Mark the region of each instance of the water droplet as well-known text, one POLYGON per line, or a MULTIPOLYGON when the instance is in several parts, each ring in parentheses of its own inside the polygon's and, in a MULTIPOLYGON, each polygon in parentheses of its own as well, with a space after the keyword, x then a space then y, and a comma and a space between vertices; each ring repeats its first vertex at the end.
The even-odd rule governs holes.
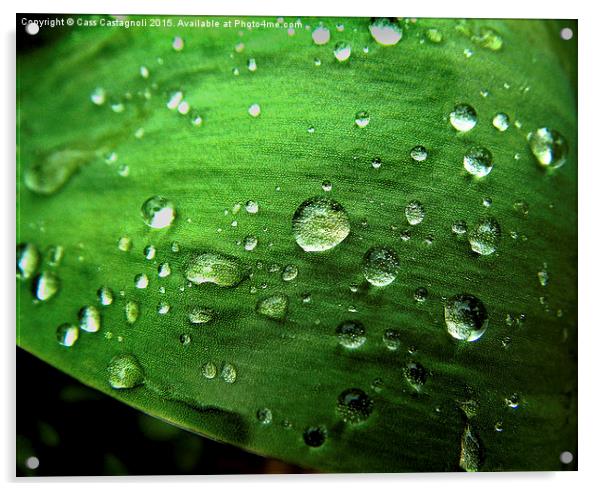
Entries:
POLYGON ((120 101, 116 101, 112 103, 111 104, 111 110, 116 113, 122 113, 125 109, 125 105, 120 101))
POLYGON ((403 33, 401 26, 396 18, 375 18, 370 21, 369 30, 374 40, 378 43, 384 46, 392 46, 397 44, 401 40, 403 33))
POLYGON ((185 346, 189 345, 191 341, 191 337, 189 334, 185 333, 184 333, 180 335, 179 340, 181 344, 185 346))
POLYGON ((54 152, 45 159, 39 162, 35 162, 29 165, 25 171, 24 180, 25 186, 32 192, 45 195, 49 195, 55 193, 65 185, 80 167, 89 161, 92 157, 92 153, 76 150, 64 150, 54 152))
POLYGON ((463 51, 464 56, 467 58, 469 58, 473 56, 473 51, 471 49, 467 48, 466 47, 463 51))
POLYGON ((483 147, 471 147, 464 157, 463 161, 464 167, 470 174, 479 177, 487 176, 491 172, 493 165, 492 155, 490 151, 483 147))
POLYGON ((419 363, 413 362, 409 362, 403 372, 405 378, 408 383, 417 391, 421 391, 426 381, 427 377, 427 372, 425 368, 419 363))
POLYGON ((141 77, 146 79, 148 78, 150 74, 149 70, 146 66, 142 65, 143 66, 140 66, 139 72, 141 76, 141 77))
POLYGON ((282 271, 281 277, 283 281, 290 281, 294 280, 297 276, 298 274, 298 270, 297 266, 290 264, 284 267, 282 271))
POLYGON ((419 303, 425 302, 428 297, 428 291, 425 287, 420 287, 415 290, 414 294, 414 298, 416 302, 421 302, 419 303))
POLYGON ((78 338, 79 334, 79 330, 77 326, 70 324, 66 323, 61 325, 57 329, 56 334, 57 340, 62 346, 69 347, 73 346, 76 342, 78 338))
POLYGON ((231 384, 235 382, 237 378, 237 373, 236 369, 232 364, 228 363, 224 363, 221 370, 221 378, 227 383, 231 384))
POLYGON ((305 444, 311 447, 318 447, 322 446, 325 442, 327 437, 327 432, 325 428, 321 426, 315 427, 309 427, 305 429, 303 433, 303 437, 305 444))
POLYGON ((565 164, 568 153, 568 144, 566 140, 560 133, 555 130, 547 128, 540 128, 526 135, 532 153, 535 157, 541 166, 552 169, 556 169, 565 164))
POLYGON ((189 321, 193 324, 205 324, 210 322, 214 319, 216 314, 214 310, 210 308, 202 307, 195 307, 190 311, 188 315, 189 321))
POLYGON ((252 200, 248 200, 245 205, 245 209, 248 213, 252 214, 256 214, 259 210, 259 208, 258 203, 252 200))
POLYGON ((153 245, 149 245, 145 247, 144 251, 144 255, 147 260, 151 260, 155 258, 156 253, 156 249, 153 245))
POLYGON ((466 132, 472 129, 477 123, 477 114, 474 108, 467 104, 463 103, 455 106, 453 111, 450 113, 449 118, 451 124, 458 132, 466 132))
POLYGON ((257 237, 251 235, 244 238, 244 249, 248 251, 251 251, 255 249, 258 243, 258 241, 257 237))
POLYGON ((383 343, 387 349, 393 351, 398 350, 401 344, 401 332, 395 329, 387 329, 383 334, 383 343))
POLYGON ((504 113, 501 112, 496 114, 493 118, 492 123, 494 127, 498 130, 502 132, 506 131, 510 125, 510 119, 508 115, 504 113))
POLYGON ((281 321, 285 319, 287 312, 289 300, 287 296, 283 294, 276 294, 259 300, 256 306, 256 312, 265 317, 275 320, 281 321))
POLYGON ((340 42, 336 43, 335 47, 333 52, 336 59, 340 62, 346 61, 350 58, 351 52, 351 46, 349 43, 340 41, 340 42))
POLYGON ((423 205, 419 201, 413 200, 408 203, 405 208, 405 215, 407 220, 410 225, 415 225, 420 224, 423 220, 425 216, 425 211, 423 205))
POLYGON ((131 389, 144 383, 144 375, 142 367, 136 357, 131 354, 121 354, 112 358, 107 368, 108 376, 108 381, 111 387, 115 389, 131 389))
POLYGON ((171 308, 169 304, 164 302, 162 302, 157 305, 157 313, 161 315, 165 315, 165 314, 169 313, 169 312, 171 308))
POLYGON ((461 438, 461 449, 459 462, 459 466, 467 472, 478 472, 482 459, 481 444, 477 434, 470 424, 467 424, 461 438))
POLYGON ((321 64, 321 60, 319 58, 315 58, 314 61, 314 65, 316 66, 320 66, 321 64))
POLYGON ((184 48, 184 43, 183 39, 179 36, 177 36, 173 39, 172 43, 172 47, 174 50, 179 52, 180 51, 184 48))
POLYGON ((92 103, 98 106, 99 106, 103 105, 106 101, 106 93, 105 89, 101 87, 96 87, 93 91, 90 96, 92 103))
POLYGON ((382 163, 381 159, 379 157, 375 157, 372 161, 371 164, 373 168, 378 169, 381 167, 382 163))
POLYGON ((99 311, 96 307, 92 306, 84 306, 79 312, 79 328, 85 331, 93 333, 99 331, 101 327, 101 316, 99 311))
POLYGON ((40 263, 40 254, 37 247, 30 243, 20 243, 16 249, 16 256, 17 260, 16 265, 16 274, 18 278, 24 279, 28 279, 33 276, 36 272, 40 263))
POLYGON ((161 279, 162 278, 168 277, 171 273, 171 268, 168 262, 159 265, 158 270, 158 275, 161 279))
POLYGON ((356 349, 362 346, 366 340, 366 335, 364 326, 358 321, 344 321, 336 328, 336 334, 340 345, 349 349, 356 349))
POLYGON ((376 378, 371 382, 371 387, 374 392, 378 393, 382 392, 382 391, 384 387, 384 381, 380 378, 376 378))
POLYGON ((487 49, 494 51, 499 51, 503 46, 503 40, 500 34, 491 28, 481 28, 477 35, 472 35, 472 40, 480 46, 487 49))
POLYGON ((126 321, 130 324, 135 323, 139 316, 140 310, 140 306, 138 302, 132 300, 126 301, 125 310, 126 321))
POLYGON ((183 92, 179 91, 176 91, 170 95, 170 97, 167 103, 167 108, 171 110, 174 110, 178 108, 184 97, 183 92))
POLYGON ((257 420, 263 425, 267 425, 271 424, 272 420, 272 413, 270 409, 266 408, 260 408, 256 413, 257 420))
POLYGON ((448 333, 453 337, 457 339, 472 342, 477 340, 483 335, 487 328, 488 324, 488 315, 485 307, 481 300, 470 294, 458 294, 447 299, 444 306, 445 320, 448 333))
POLYGON ((107 306, 112 304, 114 299, 114 295, 112 290, 108 287, 105 286, 100 288, 97 292, 98 299, 100 304, 104 306, 107 306))
POLYGON ((256 103, 254 103, 249 106, 248 111, 249 115, 253 117, 257 117, 260 115, 261 111, 260 105, 256 103))
POLYGON ((214 379, 217 375, 217 368, 215 364, 211 362, 208 362, 203 365, 202 369, 202 373, 205 378, 210 379, 214 379))
POLYGON ((397 276, 400 265, 399 259, 397 253, 388 247, 380 246, 374 246, 366 252, 363 258, 363 272, 364 276, 368 282, 375 286, 381 287, 386 286, 393 282, 397 276))
POLYGON ((236 258, 217 253, 205 252, 193 256, 186 268, 185 274, 187 279, 193 283, 199 285, 205 283, 213 283, 220 287, 232 287, 237 285, 245 278, 246 274, 244 269, 236 258))
POLYGON ((355 116, 355 124, 360 128, 364 128, 368 125, 370 121, 370 117, 367 111, 358 111, 355 116))
POLYGON ((308 252, 323 251, 331 249, 341 243, 348 235, 350 231, 350 224, 347 212, 339 203, 329 198, 321 197, 313 197, 300 204, 293 216, 292 223, 293 235, 298 245, 304 250, 308 252))
POLYGON ((520 201, 516 201, 513 205, 514 210, 520 213, 525 216, 528 215, 529 211, 529 207, 528 203, 522 200, 518 200, 520 201))
POLYGON ((189 113, 190 109, 190 104, 186 101, 184 100, 178 104, 177 109, 178 113, 185 115, 189 113))
POLYGON ((431 28, 426 30, 426 36, 429 41, 436 44, 441 43, 443 39, 443 35, 442 34, 438 29, 434 28, 431 28))
POLYGON ((520 398, 518 394, 517 393, 513 393, 510 397, 506 398, 505 401, 506 405, 511 408, 514 409, 518 408, 520 402, 520 398))
POLYGON ((544 262, 542 270, 540 270, 537 274, 540 285, 544 287, 548 285, 549 277, 547 269, 547 264, 544 262))
POLYGON ((256 61, 254 58, 250 58, 247 62, 247 68, 250 72, 254 72, 257 70, 257 66, 256 61))
POLYGON ((142 217, 145 223, 151 228, 160 229, 170 226, 175 219, 176 213, 174 204, 169 200, 161 196, 156 195, 146 200, 141 208, 142 217))
POLYGON ((452 232, 457 235, 464 235, 467 231, 467 225, 465 221, 463 220, 456 220, 452 225, 452 232))
POLYGON ((312 299, 311 293, 307 293, 302 294, 301 298, 303 303, 310 303, 312 299))
POLYGON ((496 432, 502 432, 503 430, 503 422, 501 421, 497 421, 495 424, 494 428, 496 432))
POLYGON ((240 53, 244 51, 245 46, 243 42, 240 42, 236 44, 234 48, 237 53, 240 53))
POLYGON ((119 166, 118 173, 121 177, 128 177, 130 173, 130 171, 129 167, 127 164, 123 164, 119 166))
POLYGON ((132 242, 130 238, 126 236, 124 236, 119 239, 118 243, 118 247, 120 251, 126 252, 130 251, 132 247, 132 242))
POLYGON ((495 218, 487 217, 480 220, 468 235, 470 246, 473 251, 481 255, 489 255, 494 253, 497 249, 501 236, 501 227, 495 218))
POLYGON ((320 25, 314 29, 312 33, 312 39, 316 45, 323 45, 328 43, 330 39, 330 32, 328 28, 324 26, 320 25))
POLYGON ((136 288, 140 289, 144 289, 148 287, 149 280, 147 275, 142 273, 135 276, 135 284, 136 288))
POLYGON ((315 132, 315 128, 314 126, 310 126, 307 128, 307 132, 310 134, 313 134, 315 132))
POLYGON ((332 189, 332 183, 329 181, 323 181, 322 183, 322 187, 323 191, 328 192, 330 192, 332 189))
POLYGON ((44 271, 34 279, 34 293, 37 299, 42 301, 46 301, 53 297, 59 291, 60 285, 60 280, 53 272, 44 271))
POLYGON ((345 422, 349 424, 358 424, 366 421, 372 413, 374 405, 373 401, 363 390, 355 388, 344 390, 338 397, 336 408, 337 415, 345 422))
POLYGON ((417 162, 421 162, 426 160, 428 156, 428 153, 425 147, 420 145, 416 145, 418 146, 413 147, 411 151, 410 150, 410 155, 413 160, 417 162))

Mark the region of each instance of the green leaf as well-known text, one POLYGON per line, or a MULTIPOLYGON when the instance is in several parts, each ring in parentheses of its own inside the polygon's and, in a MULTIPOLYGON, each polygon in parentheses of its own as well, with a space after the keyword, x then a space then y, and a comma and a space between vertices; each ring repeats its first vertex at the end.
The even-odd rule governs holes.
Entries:
POLYGON ((576 22, 489 20, 402 19, 403 38, 394 46, 379 46, 369 32, 370 19, 321 19, 332 33, 327 45, 315 45, 310 32, 321 20, 306 18, 291 36, 287 28, 65 28, 62 35, 38 49, 18 52, 18 244, 30 244, 27 254, 31 276, 17 280, 18 345, 81 381, 149 414, 206 436, 321 471, 559 470, 573 467, 559 462, 561 451, 576 453, 577 221, 576 40, 560 40, 560 27, 571 27, 576 32, 576 22), (348 235, 344 218, 325 217, 338 245, 323 251, 307 252, 294 240, 293 215, 307 198, 331 198, 348 215, 348 235), (462 294, 475 296, 486 311, 486 332, 473 343, 452 338, 446 329, 444 306, 462 294), (568 155, 564 167, 543 170, 528 147, 527 134, 544 127, 555 129, 568 143, 568 155), (477 179, 464 171, 463 158, 476 145, 492 153, 493 170, 477 179), (457 104, 470 104, 479 117, 476 126, 463 134, 450 126, 449 115, 457 104), (155 224, 140 209, 154 195, 174 204, 175 220, 163 213, 155 224), (179 90, 191 111, 183 115, 166 107, 179 90), (100 329, 96 332, 62 327, 85 320, 83 327, 95 331, 95 309, 79 314, 86 305, 100 310, 100 329), (336 42, 349 42, 352 56, 342 63, 332 54, 336 42), (496 112, 509 115, 510 127, 501 133, 491 123, 496 112), (100 305, 97 290, 107 286, 115 294, 111 305, 100 305), (416 145, 425 146, 429 157, 415 162, 409 154, 416 145), (352 350, 341 345, 336 330, 345 323, 352 350), (106 90, 106 101, 101 106, 90 101, 97 87, 106 90), (488 256, 472 252, 469 240, 481 240, 480 251, 496 250, 488 256), (451 225, 464 219, 468 234, 453 234, 451 225), (366 111, 370 120, 363 128, 355 124, 356 113, 366 111), (493 217, 502 229, 498 240, 486 221, 493 217), (175 35, 185 42, 180 52, 171 47, 175 35), (257 214, 244 210, 248 200, 258 203, 257 214), (247 112, 254 103, 260 106, 259 117, 247 112), (246 69, 249 58, 256 60, 256 71, 246 69), (41 256, 36 269, 33 245, 41 256), (364 279, 376 273, 375 286, 364 279))

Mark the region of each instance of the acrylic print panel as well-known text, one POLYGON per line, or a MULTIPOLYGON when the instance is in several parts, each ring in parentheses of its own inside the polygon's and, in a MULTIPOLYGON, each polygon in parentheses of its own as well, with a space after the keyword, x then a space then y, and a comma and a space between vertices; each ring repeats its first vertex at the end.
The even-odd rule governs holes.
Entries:
POLYGON ((576 22, 534 20, 206 17, 18 14, 17 19, 17 260, 18 426, 17 471, 19 475, 74 475, 316 472, 550 471, 576 469, 577 319, 577 227, 576 22))

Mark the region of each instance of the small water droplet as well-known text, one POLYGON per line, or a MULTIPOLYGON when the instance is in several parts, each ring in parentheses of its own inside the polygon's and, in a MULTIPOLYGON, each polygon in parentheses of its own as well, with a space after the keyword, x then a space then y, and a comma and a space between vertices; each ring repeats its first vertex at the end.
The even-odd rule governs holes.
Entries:
POLYGON ((38 269, 40 262, 40 254, 37 247, 33 244, 29 243, 20 243, 16 249, 16 276, 21 279, 28 279, 34 275, 38 269))
POLYGON ((413 200, 408 203, 405 208, 405 215, 407 220, 410 225, 415 225, 420 224, 423 220, 425 216, 425 211, 423 206, 418 200, 413 200))
POLYGON ((452 232, 457 235, 464 235, 467 231, 467 225, 465 221, 463 220, 456 220, 452 225, 452 232))
POLYGON ((156 195, 146 200, 141 207, 141 214, 144 221, 149 227, 157 229, 162 229, 171 225, 175 218, 176 212, 174 204, 166 198, 156 195))
POLYGON ((548 285, 549 277, 547 269, 547 263, 543 262, 543 267, 537 274, 540 285, 544 287, 548 285))
POLYGON ((96 307, 92 306, 84 306, 79 312, 79 328, 85 331, 93 333, 99 331, 101 327, 101 316, 99 311, 96 307))
POLYGON ((297 243, 304 251, 313 252, 329 250, 341 243, 348 235, 350 231, 350 224, 347 212, 339 203, 329 198, 321 197, 313 197, 300 204, 293 216, 292 223, 293 235, 297 243))
POLYGON ((449 114, 449 120, 452 126, 459 132, 466 132, 472 129, 477 123, 477 113, 473 107, 464 103, 462 103, 455 106, 453 111, 449 114))
POLYGON ((104 286, 97 291, 97 295, 99 303, 104 306, 108 306, 112 304, 114 299, 114 295, 112 290, 108 287, 104 286))
POLYGON ((240 53, 244 51, 245 46, 243 42, 240 42, 236 44, 234 48, 237 53, 240 53))
POLYGON ((179 91, 178 91, 171 93, 167 103, 166 105, 168 109, 172 110, 176 110, 181 102, 182 102, 184 96, 183 92, 179 91))
POLYGON ((270 319, 281 321, 285 319, 287 312, 289 300, 285 294, 276 294, 259 300, 256 305, 256 312, 261 315, 270 319))
POLYGON ((492 123, 494 127, 498 130, 502 132, 506 131, 510 125, 510 119, 508 115, 502 112, 496 114, 493 118, 492 123))
POLYGON ((318 447, 322 446, 325 442, 327 437, 327 432, 325 428, 321 426, 315 427, 309 427, 305 429, 303 433, 303 437, 305 444, 311 447, 318 447))
POLYGON ((294 280, 297 276, 298 274, 298 270, 297 266, 290 264, 284 267, 282 271, 281 277, 283 281, 290 281, 294 280))
POLYGON ((176 36, 173 40, 172 43, 172 47, 175 51, 179 52, 180 50, 181 52, 184 47, 184 41, 180 36, 176 36))
POLYGON ((185 333, 184 333, 179 336, 179 340, 182 345, 186 346, 190 344, 191 342, 191 337, 189 334, 185 333))
POLYGON ((418 146, 413 147, 411 151, 410 150, 410 155, 413 160, 417 162, 422 162, 426 160, 428 156, 428 153, 425 147, 420 145, 416 145, 418 146))
POLYGON ((444 308, 445 320, 448 333, 453 337, 460 340, 472 342, 477 340, 483 335, 487 328, 488 324, 488 315, 485 307, 481 300, 470 294, 459 294, 451 297, 445 301, 444 308))
POLYGON ((350 58, 352 49, 350 44, 346 42, 341 41, 336 43, 333 53, 336 59, 340 62, 346 61, 350 58))
POLYGON ((155 258, 156 253, 156 249, 153 245, 149 245, 145 247, 144 251, 144 255, 147 260, 151 260, 155 258))
POLYGON ((189 321, 193 324, 205 324, 211 322, 215 318, 216 314, 214 310, 210 308, 204 307, 195 307, 190 311, 188 315, 189 321))
POLYGON ((106 91, 105 89, 101 87, 96 87, 92 92, 90 96, 92 103, 98 106, 104 105, 106 101, 106 91))
POLYGON ((60 288, 60 281, 57 275, 48 271, 44 271, 34 279, 33 290, 36 298, 41 301, 46 301, 56 295, 60 288))
POLYGON ((118 243, 118 247, 120 251, 126 252, 130 251, 132 248, 132 242, 130 238, 126 236, 124 236, 119 239, 118 243))
POLYGON ((258 410, 257 410, 256 414, 257 420, 258 420, 260 424, 267 425, 271 424, 272 420, 272 413, 270 409, 268 408, 262 408, 258 410))
POLYGON ((381 45, 386 46, 392 46, 397 44, 401 39, 403 35, 402 28, 396 18, 373 18, 370 23, 369 30, 374 40, 381 45))
POLYGON ((416 391, 420 392, 422 388, 426 382, 427 378, 427 372, 425 368, 419 363, 413 362, 409 362, 406 366, 403 372, 404 376, 406 380, 416 391))
POLYGON ((122 177, 128 177, 130 173, 130 169, 128 165, 126 164, 121 164, 118 169, 118 174, 122 177))
POLYGON ((428 291, 427 289, 423 287, 418 287, 414 292, 414 298, 416 302, 422 303, 426 301, 428 297, 428 291))
POLYGON ((171 307, 168 303, 162 302, 157 305, 157 313, 161 315, 164 315, 170 312, 171 307))
POLYGON ((259 104, 255 103, 254 103, 249 106, 248 111, 249 115, 255 118, 259 116, 261 112, 261 108, 259 104))
POLYGON ((168 277, 171 273, 171 268, 168 262, 159 265, 158 270, 158 275, 161 279, 162 278, 168 277))
POLYGON ((235 382, 237 378, 237 370, 232 364, 228 363, 224 363, 222 367, 220 375, 223 380, 227 383, 231 384, 235 382))
POLYGON ((124 310, 125 311, 126 321, 130 324, 135 323, 139 316, 140 312, 140 304, 136 301, 130 300, 126 302, 124 310))
POLYGON ((471 147, 464 157, 463 161, 464 167, 470 174, 479 177, 487 176, 491 171, 493 167, 493 160, 491 152, 485 147, 471 147))
POLYGON ((135 284, 136 288, 141 289, 146 289, 148 285, 149 281, 148 277, 146 274, 142 273, 135 276, 135 284))
POLYGON ((247 62, 247 68, 250 72, 254 72, 257 70, 257 66, 256 61, 254 58, 249 58, 247 62))
POLYGON ((383 334, 383 343, 387 349, 393 351, 398 350, 401 344, 401 331, 394 329, 387 329, 383 334))
POLYGON ((367 251, 363 258, 363 272, 364 276, 368 282, 375 286, 381 287, 386 286, 393 282, 397 276, 400 265, 399 258, 396 252, 387 247, 381 246, 374 246, 367 251))
POLYGON ((72 347, 76 342, 79 336, 79 330, 77 326, 70 324, 66 323, 61 325, 57 328, 56 335, 57 340, 60 345, 67 347, 72 347))
POLYGON ((258 238, 252 235, 250 235, 244 238, 244 249, 248 251, 251 251, 255 249, 258 243, 258 238))
POLYGON ((248 200, 245 205, 245 209, 248 213, 252 214, 256 214, 259 210, 259 207, 258 203, 252 200, 248 200))
POLYGON ((208 362, 203 365, 202 369, 202 373, 205 378, 210 379, 214 379, 217 375, 217 368, 215 364, 211 362, 208 362))
POLYGON ((503 46, 503 40, 501 36, 498 32, 491 28, 486 27, 479 30, 478 34, 472 36, 471 38, 475 43, 484 48, 494 51, 499 51, 503 46))
POLYGON ((349 349, 356 349, 362 346, 366 340, 366 334, 364 326, 358 321, 351 320, 342 322, 336 329, 336 334, 340 345, 349 349))
POLYGON ((540 165, 546 168, 552 169, 556 169, 564 165, 566 161, 568 153, 568 144, 566 140, 560 133, 555 130, 547 128, 540 128, 526 135, 532 153, 535 157, 540 165))
POLYGON ((111 387, 115 389, 131 389, 144 383, 144 375, 142 367, 136 357, 131 354, 121 354, 112 358, 107 368, 108 376, 108 381, 111 387))
POLYGON ((375 157, 372 161, 371 164, 374 169, 378 169, 381 167, 382 163, 381 159, 379 157, 375 157))
POLYGON ((518 408, 520 402, 520 398, 518 394, 517 393, 513 393, 510 397, 506 398, 505 401, 506 405, 511 408, 514 409, 518 408))
POLYGON ((478 221, 475 227, 470 232, 468 235, 470 246, 473 251, 481 255, 491 255, 496 251, 501 238, 501 228, 497 220, 492 217, 487 217, 478 221))
POLYGON ((337 415, 345 422, 349 424, 357 424, 365 422, 368 419, 372 412, 374 407, 374 402, 363 390, 356 388, 352 388, 344 391, 338 397, 336 408, 337 415))
POLYGON ((426 36, 429 41, 436 44, 441 43, 443 39, 443 37, 442 32, 435 28, 431 28, 426 30, 426 36))
POLYGON ((370 117, 367 111, 358 111, 355 116, 355 124, 360 128, 364 128, 368 125, 370 121, 370 117))
POLYGON ((313 42, 317 45, 323 45, 328 43, 330 39, 330 31, 326 26, 320 25, 313 30, 312 35, 313 42))

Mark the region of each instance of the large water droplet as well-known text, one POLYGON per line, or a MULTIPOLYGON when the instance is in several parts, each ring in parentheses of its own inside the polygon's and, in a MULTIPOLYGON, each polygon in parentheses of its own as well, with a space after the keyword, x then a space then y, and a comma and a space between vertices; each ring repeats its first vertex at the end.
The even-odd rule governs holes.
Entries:
POLYGON ((419 201, 413 200, 408 203, 405 208, 405 215, 407 220, 410 225, 415 225, 420 224, 423 220, 425 216, 425 212, 424 207, 419 201))
POLYGON ((144 221, 149 227, 157 229, 165 228, 171 225, 175 218, 176 212, 174 204, 169 200, 161 196, 153 196, 144 202, 141 208, 141 213, 144 221))
POLYGON ((335 47, 333 52, 336 59, 340 62, 346 61, 350 58, 351 52, 351 46, 349 43, 341 41, 341 42, 336 43, 335 47))
POLYGON ((28 189, 36 193, 46 195, 53 194, 66 184, 71 177, 81 166, 89 161, 91 157, 91 153, 77 150, 64 150, 55 152, 41 162, 31 164, 25 172, 24 179, 25 184, 28 189))
POLYGON ((541 166, 548 168, 555 169, 560 167, 565 164, 568 153, 568 144, 566 140, 560 133, 555 130, 547 128, 540 128, 528 134, 527 138, 531 151, 541 166))
POLYGON ((59 290, 60 286, 60 280, 53 272, 44 271, 34 279, 34 293, 37 299, 42 301, 46 301, 53 297, 59 290))
POLYGON ((258 300, 256 307, 256 312, 263 316, 271 319, 280 321, 285 319, 287 312, 289 300, 285 294, 277 294, 258 300))
POLYGON ((322 25, 319 25, 313 30, 312 35, 313 42, 317 45, 323 45, 328 43, 330 39, 330 32, 328 28, 322 25))
POLYGON ((16 253, 16 274, 18 278, 24 279, 28 279, 33 276, 36 272, 40 263, 40 254, 37 247, 30 243, 22 243, 17 246, 16 253))
POLYGON ((100 330, 101 324, 101 316, 99 311, 96 307, 92 306, 84 306, 79 312, 79 327, 83 330, 89 332, 96 332, 100 330))
POLYGON ((205 283, 213 283, 220 287, 232 287, 237 285, 246 277, 246 272, 240 263, 236 258, 224 255, 219 253, 206 252, 194 255, 187 265, 185 272, 186 278, 193 283, 199 285, 205 283))
POLYGON ((349 349, 356 349, 362 346, 366 340, 366 334, 364 326, 358 321, 351 321, 343 321, 336 329, 336 334, 340 345, 349 349))
POLYGON ((363 260, 363 274, 367 281, 373 285, 381 287, 386 286, 393 282, 397 276, 400 265, 399 259, 397 253, 388 247, 380 246, 374 246, 365 253, 363 260))
POLYGON ((210 308, 202 307, 195 307, 190 311, 188 315, 189 321, 193 324, 204 324, 208 323, 214 319, 216 314, 214 310, 210 308))
POLYGON ((292 223, 293 235, 298 245, 304 250, 310 252, 328 250, 340 244, 348 235, 350 231, 350 224, 347 212, 339 203, 329 198, 321 197, 314 197, 305 201, 298 207, 293 216, 292 223))
POLYGON ((461 449, 459 462, 459 466, 467 472, 474 472, 478 471, 481 464, 482 458, 481 444, 477 434, 470 424, 467 424, 461 438, 461 449))
POLYGON ((56 334, 57 340, 62 346, 69 347, 73 346, 76 342, 78 338, 79 334, 79 329, 75 326, 71 324, 66 323, 61 325, 57 329, 56 334))
POLYGON ((339 395, 336 407, 336 411, 339 417, 345 422, 351 424, 357 424, 366 421, 372 412, 374 405, 373 401, 362 389, 352 388, 344 391, 339 395))
POLYGON ((501 236, 501 227, 495 218, 491 217, 487 217, 480 220, 467 236, 472 250, 481 255, 489 255, 494 253, 497 249, 501 236))
POLYGON ((463 103, 455 106, 453 111, 450 113, 449 118, 451 124, 458 132, 465 132, 471 130, 477 124, 477 114, 474 108, 467 104, 463 103))
POLYGON ((305 429, 303 433, 303 437, 305 444, 311 447, 318 447, 322 446, 325 442, 327 437, 327 433, 326 428, 320 426, 315 427, 309 427, 305 429))
POLYGON ((444 309, 445 319, 447 330, 451 336, 457 339, 471 342, 477 340, 483 335, 487 328, 488 324, 488 315, 485 307, 481 300, 470 294, 459 294, 451 297, 445 301, 444 309))
POLYGON ((491 172, 493 166, 492 153, 486 148, 476 146, 478 147, 472 147, 465 155, 463 160, 464 168, 472 175, 479 177, 483 177, 487 175, 491 172))
POLYGON ((221 370, 221 378, 227 383, 231 384, 235 382, 237 378, 237 373, 236 369, 232 364, 228 363, 224 363, 221 370))
POLYGON ((406 380, 416 391, 421 391, 427 379, 427 372, 425 368, 419 363, 413 362, 409 362, 403 372, 406 380))
POLYGON ((369 30, 375 41, 384 46, 392 46, 397 44, 401 40, 403 33, 401 26, 396 18, 375 18, 370 21, 369 30))
POLYGON ((498 130, 502 132, 506 131, 510 125, 510 119, 508 115, 504 113, 501 112, 496 114, 493 118, 492 123, 494 127, 498 130))
POLYGON ((108 381, 111 387, 115 389, 131 389, 144 383, 144 375, 142 367, 136 357, 131 354, 120 354, 112 358, 107 368, 108 376, 108 381))

